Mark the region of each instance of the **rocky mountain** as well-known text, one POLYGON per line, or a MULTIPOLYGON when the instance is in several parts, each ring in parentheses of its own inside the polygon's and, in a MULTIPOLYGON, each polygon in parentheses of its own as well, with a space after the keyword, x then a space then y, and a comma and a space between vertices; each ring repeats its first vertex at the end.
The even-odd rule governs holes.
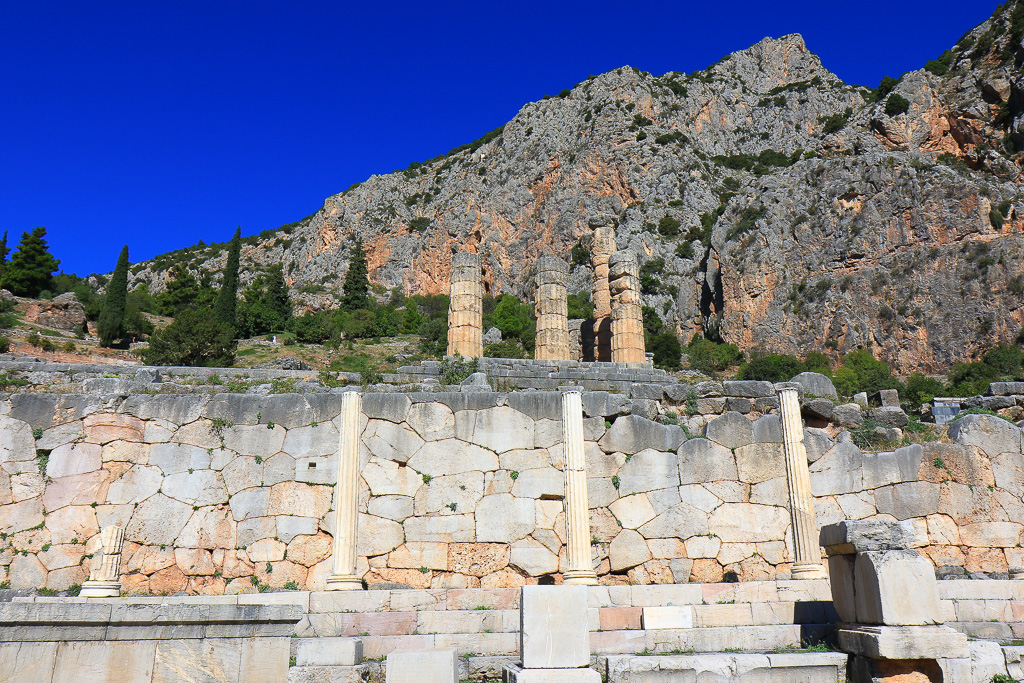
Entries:
MULTIPOLYGON (((388 175, 376 175, 326 200, 321 210, 284 231, 263 235, 243 249, 243 267, 253 269, 282 262, 290 285, 307 308, 330 307, 345 273, 350 245, 358 235, 367 249, 372 282, 414 293, 446 293, 452 252, 465 248, 483 254, 486 292, 532 296, 532 262, 547 251, 575 260, 570 283, 574 291, 589 290, 590 275, 582 255, 594 225, 616 223, 619 247, 634 250, 645 266, 645 302, 685 337, 699 332, 750 347, 795 354, 818 349, 835 355, 866 345, 903 372, 941 370, 1017 333, 1024 324, 1024 225, 1020 187, 1024 129, 1024 46, 1024 0, 1005 5, 927 68, 905 74, 889 93, 844 83, 825 68, 797 34, 764 40, 702 71, 655 76, 627 66, 592 77, 555 97, 527 104, 503 127, 446 155, 388 175)), ((132 278, 159 292, 167 275, 167 257, 134 266, 132 278)), ((194 249, 178 258, 194 270, 221 268, 225 254, 217 249, 194 249)))

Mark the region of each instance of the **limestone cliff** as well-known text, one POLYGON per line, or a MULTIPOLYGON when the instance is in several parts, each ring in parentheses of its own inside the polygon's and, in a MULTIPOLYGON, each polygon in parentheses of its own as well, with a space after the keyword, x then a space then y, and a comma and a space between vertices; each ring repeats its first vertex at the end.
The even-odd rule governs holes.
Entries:
MULTIPOLYGON (((532 262, 547 251, 566 256, 592 233, 589 219, 603 213, 616 217, 619 243, 655 265, 643 300, 685 335, 716 330, 725 340, 792 354, 824 349, 836 354, 867 344, 902 371, 940 369, 1012 335, 1023 325, 1024 222, 1019 215, 1020 150, 1024 150, 1024 86, 1018 66, 1024 55, 1014 23, 1015 4, 967 34, 938 67, 907 73, 886 99, 877 100, 872 89, 844 84, 794 35, 764 40, 700 72, 654 75, 625 67, 588 79, 560 96, 529 103, 501 129, 454 153, 387 175, 377 175, 326 200, 323 207, 286 236, 277 234, 243 251, 243 267, 281 262, 295 292, 307 284, 340 287, 353 237, 364 238, 373 282, 415 293, 447 292, 452 251, 465 248, 482 254, 486 292, 532 296, 532 262)), ((159 291, 166 272, 144 265, 132 275, 159 291)), ((192 261, 193 268, 219 268, 224 257, 208 250, 192 261)), ((590 289, 585 266, 573 267, 570 291, 590 289)), ((308 308, 331 306, 330 295, 298 294, 308 308)))

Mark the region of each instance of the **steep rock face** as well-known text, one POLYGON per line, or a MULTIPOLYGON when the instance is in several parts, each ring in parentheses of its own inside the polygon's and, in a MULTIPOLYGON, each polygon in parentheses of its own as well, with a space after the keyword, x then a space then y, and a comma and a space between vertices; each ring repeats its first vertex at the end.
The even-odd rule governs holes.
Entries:
MULTIPOLYGON (((965 35, 942 77, 923 70, 905 75, 894 92, 908 101, 907 112, 890 115, 869 89, 846 85, 824 68, 797 35, 765 40, 700 72, 655 76, 626 67, 583 81, 565 95, 527 104, 509 123, 465 148, 396 173, 376 176, 333 197, 287 236, 275 235, 243 250, 243 267, 256 268, 280 261, 302 304, 309 308, 332 306, 332 295, 298 293, 306 284, 340 288, 353 238, 363 238, 373 282, 415 293, 446 293, 453 250, 466 249, 482 254, 485 292, 532 296, 532 261, 548 251, 566 258, 577 243, 587 244, 595 215, 614 215, 620 248, 631 248, 651 272, 643 301, 684 335, 715 330, 727 341, 789 353, 831 349, 834 354, 868 344, 902 371, 938 369, 1008 336, 1024 323, 1021 299, 1022 222, 1017 213, 1019 171, 1015 144, 1024 149, 1023 89, 1014 60, 1020 51, 1009 9, 965 35)), ((225 257, 208 249, 191 255, 193 269, 218 269, 225 257)), ((159 292, 166 270, 144 265, 132 275, 159 292)), ((572 291, 588 290, 591 279, 584 264, 576 264, 569 279, 572 291)))

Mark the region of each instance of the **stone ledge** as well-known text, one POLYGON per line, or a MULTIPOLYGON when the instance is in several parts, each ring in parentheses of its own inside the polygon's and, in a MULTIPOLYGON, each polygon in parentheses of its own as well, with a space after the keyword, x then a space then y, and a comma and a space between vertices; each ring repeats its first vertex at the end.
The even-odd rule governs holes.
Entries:
POLYGON ((110 604, 74 603, 69 602, 39 603, 12 602, 0 605, 0 640, 36 642, 72 640, 149 640, 291 636, 303 615, 302 608, 292 605, 203 605, 110 604))
POLYGON ((837 634, 839 645, 844 651, 873 659, 922 659, 963 658, 969 656, 967 649, 967 636, 950 627, 942 626, 873 626, 854 624, 845 624, 840 626, 837 634))

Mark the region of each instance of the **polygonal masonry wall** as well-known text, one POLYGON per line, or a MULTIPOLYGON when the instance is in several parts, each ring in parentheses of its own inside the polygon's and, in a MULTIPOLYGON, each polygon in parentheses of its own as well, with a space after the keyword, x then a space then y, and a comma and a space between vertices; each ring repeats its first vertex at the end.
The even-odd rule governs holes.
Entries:
MULTIPOLYGON (((341 395, 101 396, 17 394, 0 401, 0 579, 17 588, 46 587, 61 590, 84 581, 100 545, 99 528, 119 524, 125 529, 121 580, 127 593, 238 593, 269 586, 322 589, 332 569, 332 502, 341 395)), ((370 583, 392 581, 419 588, 517 586, 551 575, 557 580, 566 568, 561 403, 559 392, 491 393, 363 395, 361 420, 357 571, 370 583)), ((793 559, 781 426, 777 417, 727 413, 708 422, 705 437, 688 439, 680 427, 656 423, 635 415, 614 416, 609 395, 583 393, 584 427, 593 564, 602 583, 716 582, 732 572, 741 580, 788 577, 793 559)), ((958 421, 950 431, 953 442, 909 446, 887 453, 862 453, 841 434, 838 442, 821 429, 804 430, 817 525, 876 516, 913 521, 916 548, 943 571, 1002 573, 1022 564, 1024 468, 1020 429, 996 417, 973 415, 958 421)))

